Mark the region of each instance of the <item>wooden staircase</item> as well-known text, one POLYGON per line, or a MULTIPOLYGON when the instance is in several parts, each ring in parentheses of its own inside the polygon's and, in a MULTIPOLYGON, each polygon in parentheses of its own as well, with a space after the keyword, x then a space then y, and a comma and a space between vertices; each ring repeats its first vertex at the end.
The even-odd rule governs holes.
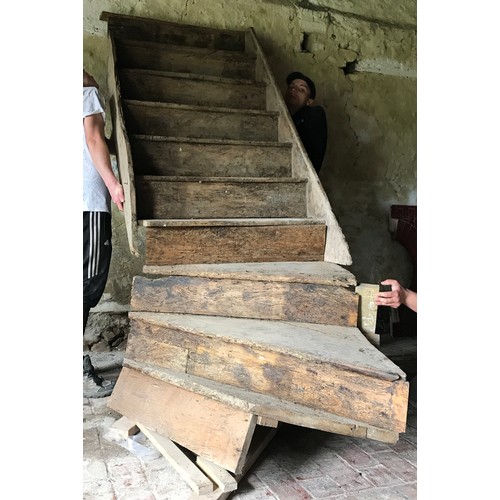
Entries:
MULTIPOLYGON (((109 82, 120 176, 126 191, 125 217, 131 253, 139 254, 140 227, 144 240, 144 276, 135 276, 131 294, 130 330, 123 368, 108 405, 148 432, 169 440, 241 478, 282 422, 394 443, 405 429, 408 388, 405 374, 373 346, 358 329, 358 298, 355 277, 341 265, 351 264, 348 247, 320 183, 296 133, 264 55, 253 30, 226 31, 106 13, 100 17, 108 22, 109 46, 109 82)), ((229 493, 218 485, 209 498, 222 498, 229 493)))

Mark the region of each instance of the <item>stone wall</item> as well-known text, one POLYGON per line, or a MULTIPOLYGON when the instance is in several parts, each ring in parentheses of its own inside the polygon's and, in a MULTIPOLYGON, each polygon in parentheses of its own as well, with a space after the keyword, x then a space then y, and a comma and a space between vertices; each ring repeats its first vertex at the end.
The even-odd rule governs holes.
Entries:
MULTIPOLYGON (((162 19, 169 21, 218 28, 243 30, 253 26, 279 84, 284 92, 286 75, 293 70, 300 70, 313 78, 317 88, 316 102, 325 107, 329 127, 328 146, 320 177, 333 209, 349 245, 353 262, 348 268, 361 283, 376 283, 389 276, 408 284, 412 273, 411 261, 405 249, 392 238, 390 214, 391 205, 416 204, 416 0, 373 0, 369 2, 353 2, 349 0, 266 0, 260 1, 234 0, 227 2, 212 0, 84 0, 83 65, 100 83, 103 94, 107 98, 106 23, 99 20, 102 11, 162 19)), ((113 215, 114 247, 113 260, 105 296, 98 307, 101 313, 121 307, 124 315, 128 306, 133 275, 141 274, 142 259, 130 256, 122 214, 115 211, 113 215)))

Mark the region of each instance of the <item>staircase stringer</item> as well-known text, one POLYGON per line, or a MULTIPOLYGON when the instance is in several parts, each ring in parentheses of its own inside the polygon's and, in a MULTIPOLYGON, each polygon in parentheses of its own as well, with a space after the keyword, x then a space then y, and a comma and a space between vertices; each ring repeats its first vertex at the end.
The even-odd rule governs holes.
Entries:
POLYGON ((327 229, 324 257, 325 261, 343 265, 352 265, 352 260, 347 242, 340 226, 333 212, 327 196, 297 133, 281 93, 253 28, 248 28, 246 32, 246 51, 256 57, 256 80, 266 82, 266 95, 267 111, 275 111, 279 112, 278 127, 278 141, 283 142, 290 142, 292 146, 291 160, 293 176, 307 179, 307 216, 325 220, 327 229))

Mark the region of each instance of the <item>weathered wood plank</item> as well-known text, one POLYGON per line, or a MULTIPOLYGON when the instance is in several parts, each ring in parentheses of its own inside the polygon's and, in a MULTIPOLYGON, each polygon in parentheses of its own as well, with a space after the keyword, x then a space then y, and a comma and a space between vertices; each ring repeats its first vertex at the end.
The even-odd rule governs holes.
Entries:
POLYGON ((220 317, 130 312, 131 324, 127 348, 127 357, 138 362, 148 363, 151 356, 159 360, 160 366, 171 370, 171 362, 178 366, 182 364, 182 357, 172 361, 166 354, 162 355, 163 345, 185 349, 189 352, 185 359, 186 373, 258 393, 274 395, 279 398, 359 421, 388 431, 401 432, 405 430, 408 393, 408 386, 404 373, 373 346, 358 329, 328 325, 314 325, 220 317), (137 352, 135 346, 142 345, 141 352, 137 352))
POLYGON ((179 275, 154 279, 138 276, 134 277, 131 301, 131 309, 135 311, 160 312, 222 316, 328 324, 353 327, 357 326, 358 314, 358 295, 353 291, 345 287, 308 283, 274 282, 271 277, 258 281, 254 280, 223 278, 211 278, 179 275))
POLYGON ((318 284, 344 287, 353 289, 357 283, 355 276, 348 270, 336 264, 322 261, 314 262, 278 262, 203 264, 164 266, 148 266, 148 274, 160 276, 193 276, 209 278, 221 278, 240 279, 258 281, 265 281, 318 284))
POLYGON ((122 100, 123 109, 128 133, 158 135, 177 137, 209 138, 242 140, 277 141, 277 127, 278 117, 277 113, 252 110, 236 110, 228 108, 222 108, 204 107, 154 102, 122 100))
POLYGON ((120 80, 123 98, 127 99, 175 103, 202 106, 218 106, 231 108, 265 110, 265 85, 250 81, 174 73, 145 69, 131 69, 127 68, 120 70, 120 80))
POLYGON ((150 430, 139 422, 138 426, 145 435, 167 460, 178 473, 198 495, 214 492, 214 483, 204 474, 200 470, 171 440, 150 430))
POLYGON ((225 469, 203 458, 204 457, 196 456, 196 463, 200 469, 218 485, 221 492, 228 492, 233 491, 237 489, 237 483, 235 478, 225 469))
POLYGON ((273 226, 198 227, 174 228, 163 229, 159 228, 147 228, 145 233, 146 245, 145 265, 168 265, 231 262, 235 263, 248 262, 303 261, 317 261, 323 258, 326 233, 324 226, 299 225, 273 226))
POLYGON ((232 472, 239 472, 242 468, 256 424, 256 416, 222 403, 151 377, 141 372, 124 367, 121 372, 107 406, 154 432, 166 437, 197 454, 232 472))
MULTIPOLYGON (((388 443, 395 443, 399 440, 397 433, 368 425, 355 419, 350 419, 281 399, 268 394, 260 394, 188 374, 165 369, 146 363, 137 362, 131 359, 125 359, 125 365, 171 384, 222 402, 231 406, 256 415, 261 418, 353 437, 369 438, 388 443)), ((259 426, 256 426, 255 433, 259 430, 259 426)))
POLYGON ((121 67, 151 69, 192 74, 199 74, 224 77, 241 78, 255 80, 255 58, 243 53, 176 45, 161 43, 117 39, 116 43, 119 63, 121 67))
POLYGON ((242 217, 307 217, 306 196, 306 184, 299 179, 261 178, 257 179, 241 178, 237 180, 233 178, 202 178, 141 176, 136 178, 137 217, 141 219, 176 218, 221 218, 235 216, 242 217))
POLYGON ((157 138, 146 136, 130 136, 135 175, 193 176, 262 177, 291 177, 290 156, 290 145, 276 143, 224 141, 212 141, 199 139, 157 138))
POLYGON ((175 44, 189 46, 224 50, 245 51, 245 33, 241 31, 215 29, 142 17, 119 14, 105 11, 101 13, 100 19, 108 22, 108 31, 113 37, 118 38, 175 44))

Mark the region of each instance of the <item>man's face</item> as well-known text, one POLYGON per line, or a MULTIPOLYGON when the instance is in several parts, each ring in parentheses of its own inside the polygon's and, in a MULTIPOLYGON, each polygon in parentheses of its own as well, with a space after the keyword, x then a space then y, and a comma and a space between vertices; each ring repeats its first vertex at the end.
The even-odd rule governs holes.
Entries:
POLYGON ((314 101, 310 97, 310 92, 309 88, 307 84, 304 80, 300 79, 294 79, 288 86, 285 96, 285 101, 288 106, 295 109, 299 109, 306 105, 310 104, 314 101))

